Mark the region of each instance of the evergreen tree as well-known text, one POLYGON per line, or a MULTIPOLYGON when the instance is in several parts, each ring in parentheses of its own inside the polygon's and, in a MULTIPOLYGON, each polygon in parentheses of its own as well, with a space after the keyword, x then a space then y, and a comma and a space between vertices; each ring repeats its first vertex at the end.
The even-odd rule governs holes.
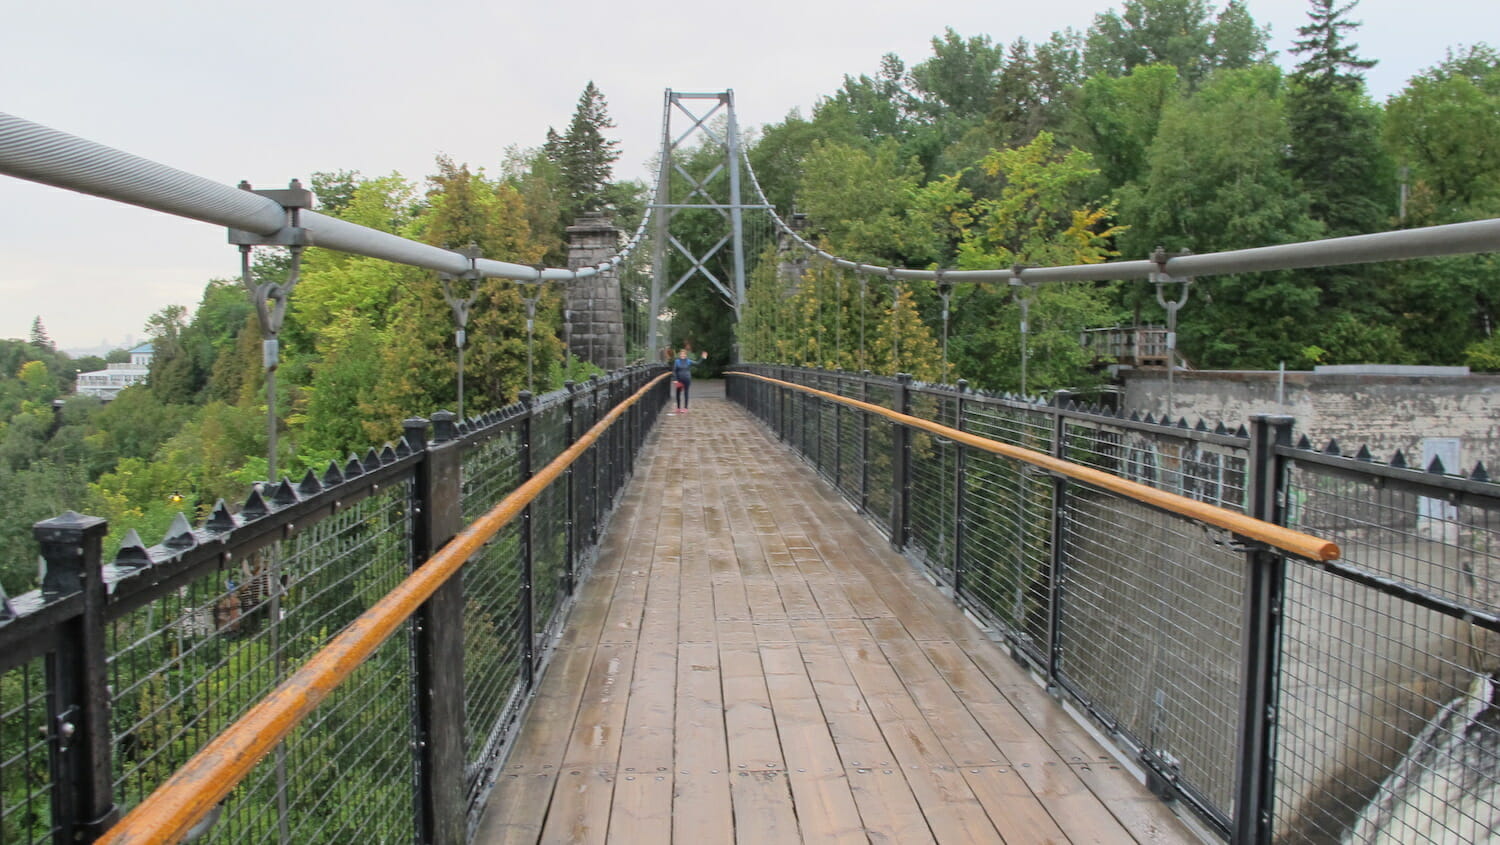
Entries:
POLYGON ((55 346, 47 332, 41 320, 40 316, 36 316, 33 321, 30 331, 29 342, 36 348, 49 351, 55 351, 55 346))
POLYGON ((600 210, 606 204, 604 192, 611 179, 613 165, 619 158, 619 140, 605 139, 604 130, 615 127, 608 114, 606 99, 591 80, 582 92, 567 132, 560 137, 549 126, 544 151, 559 166, 568 197, 567 217, 571 218, 588 211, 600 210))
POLYGON ((1299 40, 1295 41, 1291 52, 1304 56, 1292 77, 1286 104, 1291 141, 1288 165, 1309 196, 1311 215, 1324 222, 1330 236, 1361 234, 1381 228, 1390 215, 1392 171, 1379 146, 1378 110, 1365 98, 1362 72, 1377 63, 1357 56, 1357 45, 1348 42, 1344 34, 1360 25, 1346 16, 1358 1, 1337 7, 1333 0, 1310 0, 1309 23, 1298 28, 1299 40))

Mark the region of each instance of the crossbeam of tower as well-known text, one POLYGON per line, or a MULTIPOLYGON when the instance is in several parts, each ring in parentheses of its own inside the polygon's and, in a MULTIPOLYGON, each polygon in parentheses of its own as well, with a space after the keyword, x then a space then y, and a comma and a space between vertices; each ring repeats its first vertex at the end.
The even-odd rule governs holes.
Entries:
POLYGON ((676 92, 669 88, 665 90, 658 183, 653 204, 654 246, 649 312, 648 347, 649 360, 658 360, 660 350, 659 318, 667 300, 691 280, 702 277, 732 305, 737 323, 746 300, 744 240, 744 210, 768 208, 761 203, 745 203, 742 196, 740 140, 732 90, 710 93, 676 92), (671 222, 678 212, 691 209, 710 209, 716 211, 726 224, 726 233, 701 253, 672 235, 671 222), (677 151, 692 140, 723 153, 706 175, 694 175, 678 161, 677 151), (707 263, 727 247, 732 258, 730 279, 721 279, 707 263), (674 251, 686 258, 690 266, 679 278, 669 279, 669 256, 674 251), (686 195, 674 202, 672 188, 675 179, 686 183, 686 195), (673 115, 685 117, 691 124, 674 136, 673 115), (713 121, 722 111, 728 124, 719 130, 713 121), (727 173, 727 187, 720 178, 727 173))

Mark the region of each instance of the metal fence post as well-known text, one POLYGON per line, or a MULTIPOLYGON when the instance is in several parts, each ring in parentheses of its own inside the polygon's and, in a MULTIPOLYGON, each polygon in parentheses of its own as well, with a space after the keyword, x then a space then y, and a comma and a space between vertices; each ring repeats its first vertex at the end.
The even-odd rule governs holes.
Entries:
POLYGON ((48 729, 51 778, 57 788, 51 801, 55 843, 92 842, 119 819, 119 810, 113 803, 110 718, 111 694, 108 685, 104 614, 106 599, 102 570, 102 540, 108 529, 106 520, 69 511, 60 516, 34 524, 33 531, 47 565, 42 583, 43 598, 48 602, 82 592, 82 611, 59 626, 59 647, 46 660, 50 723, 48 729))
MULTIPOLYGON (((843 405, 839 403, 833 403, 834 456, 832 477, 834 488, 843 491, 842 478, 842 431, 841 422, 843 405)), ((834 393, 843 397, 844 391, 842 371, 838 369, 834 376, 834 393)))
MULTIPOLYGON (((1068 497, 1068 480, 1060 474, 1053 477, 1053 499, 1050 523, 1050 545, 1048 583, 1048 650, 1046 660, 1046 679, 1048 690, 1056 693, 1063 660, 1063 587, 1065 572, 1066 523, 1065 514, 1068 497)), ((1055 395, 1051 452, 1053 457, 1066 461, 1066 419, 1063 412, 1072 395, 1068 390, 1058 390, 1055 395)))
MULTIPOLYGON (((861 512, 868 513, 869 507, 869 467, 870 413, 861 411, 860 418, 861 434, 859 458, 860 468, 859 507, 861 512)), ((870 396, 870 389, 871 371, 865 369, 861 375, 861 401, 869 404, 870 396)))
MULTIPOLYGON (((1262 547, 1247 549, 1248 569, 1242 606, 1243 636, 1235 809, 1230 840, 1237 845, 1272 842, 1275 781, 1275 729, 1278 708, 1281 618, 1285 570, 1284 557, 1262 547)), ((1276 454, 1277 445, 1290 445, 1293 417, 1259 414, 1250 416, 1250 435, 1247 515, 1278 524, 1283 523, 1284 463, 1276 454)))
MULTIPOLYGON (((890 523, 891 527, 891 546, 898 551, 904 550, 907 541, 909 509, 910 430, 903 424, 893 424, 892 441, 892 497, 890 523)), ((909 391, 913 376, 901 372, 897 377, 897 386, 894 393, 893 409, 902 414, 910 414, 910 396, 909 391)))
MULTIPOLYGON (((779 441, 789 442, 788 429, 786 419, 787 413, 786 408, 789 391, 786 387, 777 384, 775 392, 776 417, 777 421, 776 427, 779 441)), ((787 381, 788 375, 785 368, 781 368, 777 376, 782 381, 787 381)))
MULTIPOLYGON (((565 496, 566 500, 565 531, 566 540, 565 581, 564 591, 570 596, 575 588, 576 568, 580 545, 578 540, 576 527, 577 503, 574 465, 570 464, 565 473, 565 496)), ((577 385, 573 380, 567 380, 564 384, 567 395, 565 406, 566 443, 570 446, 576 441, 579 435, 575 419, 575 404, 577 385)))
MULTIPOLYGON (((521 580, 519 602, 519 626, 522 632, 523 656, 522 677, 524 690, 533 690, 535 678, 535 657, 536 651, 534 629, 533 505, 529 504, 522 510, 520 528, 521 580)), ((534 396, 528 391, 520 391, 518 398, 524 409, 519 421, 520 443, 519 466, 519 482, 524 483, 533 476, 534 396)))
MULTIPOLYGON (((604 497, 600 494, 600 466, 602 459, 608 457, 603 442, 597 442, 591 447, 590 474, 590 493, 592 501, 593 513, 590 522, 590 545, 596 543, 599 538, 599 528, 602 517, 604 497)), ((597 424, 602 416, 600 409, 600 377, 596 374, 590 376, 590 428, 597 424)))
MULTIPOLYGON (((966 523, 965 515, 966 507, 966 479, 967 449, 961 443, 955 443, 954 486, 953 561, 953 592, 956 600, 961 597, 963 585, 963 560, 966 523)), ((965 395, 968 385, 967 380, 959 379, 956 384, 957 392, 955 403, 954 428, 964 432, 965 402, 965 395)))
MULTIPOLYGON (((416 722, 414 726, 418 820, 417 841, 423 843, 463 843, 466 834, 464 724, 463 572, 462 568, 424 603, 414 616, 413 679, 416 722)), ((444 411, 433 415, 434 441, 427 443, 428 421, 418 418, 403 421, 408 447, 426 457, 416 466, 412 507, 413 551, 412 568, 419 567, 463 529, 462 498, 462 443, 457 439, 456 414, 444 411)))

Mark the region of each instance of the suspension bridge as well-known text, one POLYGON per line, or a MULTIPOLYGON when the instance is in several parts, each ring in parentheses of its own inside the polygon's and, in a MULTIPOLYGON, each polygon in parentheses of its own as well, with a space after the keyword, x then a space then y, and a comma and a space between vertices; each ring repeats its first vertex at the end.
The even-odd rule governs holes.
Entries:
POLYGON ((738 360, 721 385, 698 385, 689 413, 664 415, 670 382, 659 359, 668 299, 685 283, 707 283, 737 312, 746 303, 748 267, 772 230, 790 247, 875 283, 1000 284, 1018 290, 1064 281, 1172 279, 1500 250, 1500 220, 1228 252, 1067 267, 930 270, 873 266, 826 252, 776 215, 747 164, 729 93, 666 93, 656 192, 636 233, 571 268, 541 268, 413 242, 317 213, 307 191, 230 188, 8 115, 0 115, 0 172, 227 227, 240 249, 286 248, 293 268, 285 282, 244 278, 260 317, 270 392, 280 324, 306 246, 380 258, 442 273, 462 352, 467 282, 488 276, 567 289, 574 353, 624 363, 607 375, 487 412, 406 420, 403 438, 295 480, 273 477, 196 525, 181 516, 157 545, 129 537, 113 560, 102 560, 103 520, 69 512, 35 526, 46 568, 40 590, 6 600, 0 626, 3 697, 2 842, 281 841, 1197 842, 1486 841, 1500 826, 1494 692, 1499 491, 1481 464, 1468 471, 1306 443, 1289 417, 1260 415, 1236 430, 1022 395, 995 396, 898 375, 857 374, 738 360), (673 217, 690 209, 722 220, 724 235, 703 253, 673 235, 673 217), (722 153, 703 174, 682 166, 678 147, 699 131, 722 153), (674 250, 690 268, 676 279, 663 273, 674 250))

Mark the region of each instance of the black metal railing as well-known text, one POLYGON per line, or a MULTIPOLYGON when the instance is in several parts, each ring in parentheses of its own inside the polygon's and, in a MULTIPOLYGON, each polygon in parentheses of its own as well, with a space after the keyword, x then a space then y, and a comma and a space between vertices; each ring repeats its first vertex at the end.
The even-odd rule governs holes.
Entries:
POLYGON ((1262 416, 1236 431, 1076 406, 1065 392, 1049 403, 882 377, 774 366, 747 366, 729 377, 728 395, 762 419, 1055 691, 1089 714, 1142 768, 1157 794, 1185 803, 1229 841, 1244 842, 1411 841, 1475 841, 1493 834, 1500 820, 1500 708, 1495 679, 1500 670, 1500 490, 1480 467, 1466 477, 1407 467, 1399 454, 1387 465, 1292 441, 1292 418, 1262 416), (1300 558, 1150 504, 807 392, 798 386, 865 401, 984 438, 1032 450, 1336 542, 1344 552, 1336 562, 1300 558))
MULTIPOLYGON (((181 517, 158 546, 129 537, 113 562, 100 561, 104 521, 71 513, 36 525, 46 569, 41 589, 7 602, 0 628, 0 843, 91 841, 173 774, 196 751, 265 696, 366 608, 385 595, 477 515, 487 511, 658 373, 660 368, 634 367, 463 422, 446 413, 407 422, 404 440, 300 480, 258 486, 238 508, 220 503, 200 527, 181 517)), ((210 817, 204 841, 244 842, 459 841, 476 820, 515 725, 546 663, 550 644, 662 401, 636 402, 571 468, 475 556, 251 772, 210 817)))

